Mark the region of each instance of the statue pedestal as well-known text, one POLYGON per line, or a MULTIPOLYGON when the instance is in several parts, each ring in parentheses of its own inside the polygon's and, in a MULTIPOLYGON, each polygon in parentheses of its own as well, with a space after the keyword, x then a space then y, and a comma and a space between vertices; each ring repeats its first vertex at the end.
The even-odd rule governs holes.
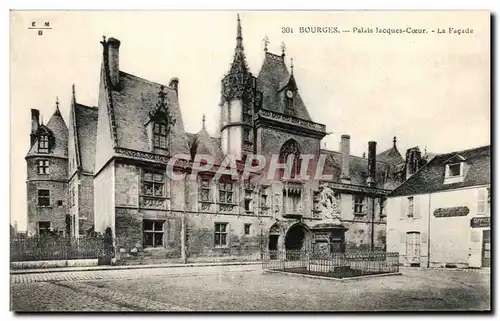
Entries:
POLYGON ((324 219, 320 221, 310 228, 313 234, 313 251, 316 253, 324 253, 326 256, 332 253, 345 252, 345 232, 349 228, 344 227, 341 222, 339 218, 333 218, 331 219, 324 219))

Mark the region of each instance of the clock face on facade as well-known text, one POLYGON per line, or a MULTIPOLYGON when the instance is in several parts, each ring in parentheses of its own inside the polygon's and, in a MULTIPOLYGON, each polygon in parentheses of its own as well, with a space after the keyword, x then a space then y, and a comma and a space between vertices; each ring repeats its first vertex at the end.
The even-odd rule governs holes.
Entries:
POLYGON ((286 93, 286 95, 288 98, 292 98, 293 96, 293 92, 290 90, 289 89, 286 93))

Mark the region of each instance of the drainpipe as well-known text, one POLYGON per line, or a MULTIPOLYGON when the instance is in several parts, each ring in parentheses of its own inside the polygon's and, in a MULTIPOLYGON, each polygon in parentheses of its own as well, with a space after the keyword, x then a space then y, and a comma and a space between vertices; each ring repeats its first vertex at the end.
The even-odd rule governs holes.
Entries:
POLYGON ((429 199, 428 218, 428 232, 427 234, 428 238, 427 242, 428 246, 428 255, 427 268, 430 268, 430 243, 431 227, 430 223, 431 219, 431 193, 429 193, 429 199))

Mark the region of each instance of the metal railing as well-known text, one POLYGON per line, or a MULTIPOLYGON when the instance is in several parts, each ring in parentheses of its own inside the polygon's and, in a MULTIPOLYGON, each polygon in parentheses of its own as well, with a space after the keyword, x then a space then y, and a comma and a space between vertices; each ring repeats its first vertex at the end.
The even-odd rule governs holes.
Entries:
POLYGON ((310 250, 290 250, 288 251, 264 251, 262 261, 264 270, 273 270, 315 275, 335 277, 339 278, 386 273, 394 273, 399 272, 399 253, 387 252, 357 252, 335 253, 327 254, 310 250))
POLYGON ((81 238, 67 237, 37 236, 26 238, 12 238, 10 241, 10 258, 11 262, 33 261, 58 260, 81 259, 95 259, 104 256, 106 252, 103 238, 93 237, 79 237, 81 238))

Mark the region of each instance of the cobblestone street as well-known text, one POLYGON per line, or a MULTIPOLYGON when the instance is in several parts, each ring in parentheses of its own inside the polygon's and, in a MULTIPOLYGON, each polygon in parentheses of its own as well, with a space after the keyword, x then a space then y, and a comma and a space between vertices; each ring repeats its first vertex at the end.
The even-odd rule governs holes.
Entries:
POLYGON ((490 310, 490 271, 457 271, 413 269, 402 269, 403 275, 371 278, 342 282, 277 274, 262 273, 259 265, 247 266, 227 266, 184 268, 165 268, 95 271, 19 274, 11 274, 11 308, 15 311, 260 311, 313 311, 436 310, 490 310))

